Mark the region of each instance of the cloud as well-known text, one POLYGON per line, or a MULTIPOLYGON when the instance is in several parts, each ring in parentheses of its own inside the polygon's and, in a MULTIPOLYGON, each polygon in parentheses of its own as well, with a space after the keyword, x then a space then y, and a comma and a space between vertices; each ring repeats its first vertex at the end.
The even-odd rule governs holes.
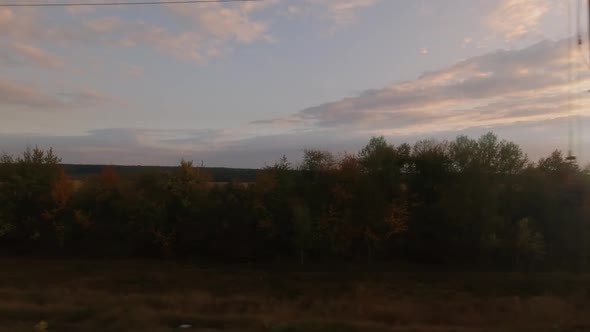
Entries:
POLYGON ((106 95, 102 93, 92 89, 85 89, 77 92, 61 93, 59 94, 70 107, 90 107, 104 105, 108 104, 115 105, 123 107, 127 106, 127 102, 121 99, 106 95))
POLYGON ((98 42, 102 39, 93 31, 71 19, 55 20, 49 15, 50 11, 45 12, 34 8, 22 8, 16 9, 0 8, 0 38, 5 41, 11 41, 15 43, 26 44, 37 48, 39 44, 49 44, 53 46, 61 46, 67 44, 85 44, 98 42))
MULTIPOLYGON (((571 113, 582 112, 590 105, 588 95, 574 94, 576 102, 569 105, 569 92, 573 85, 568 83, 569 58, 568 49, 568 39, 556 41, 544 41, 519 50, 499 51, 473 57, 442 70, 425 73, 415 80, 399 83, 379 89, 367 90, 355 96, 307 108, 284 119, 267 120, 266 123, 289 122, 298 125, 297 120, 316 128, 337 128, 368 133, 387 133, 395 135, 462 129, 478 126, 496 126, 517 121, 530 122, 566 116, 571 113)), ((575 74, 580 84, 590 83, 590 76, 584 71, 575 74)), ((257 120, 256 124, 265 123, 257 120)))
POLYGON ((191 4, 168 4, 164 6, 165 11, 160 10, 162 17, 172 14, 174 19, 173 25, 163 23, 159 20, 135 19, 129 17, 124 9, 109 10, 107 15, 93 7, 65 7, 71 15, 57 21, 49 12, 33 8, 0 8, 0 39, 21 45, 20 53, 25 53, 39 64, 48 64, 55 67, 60 65, 58 58, 49 59, 50 53, 42 54, 43 45, 66 46, 104 45, 129 48, 141 48, 155 51, 179 59, 204 63, 210 58, 230 53, 236 46, 260 42, 273 43, 279 39, 272 33, 273 16, 282 11, 295 15, 302 13, 308 13, 331 23, 333 33, 337 28, 355 21, 357 11, 374 5, 381 0, 305 0, 300 3, 286 4, 278 0, 264 0, 266 1, 225 4, 211 3, 197 5, 191 4), (88 17, 82 14, 93 14, 88 17))
POLYGON ((145 77, 145 71, 143 67, 136 65, 127 65, 126 68, 126 73, 129 77, 137 79, 140 79, 145 77))
POLYGON ((9 106, 16 106, 25 107, 31 109, 57 108, 65 106, 64 102, 58 98, 45 93, 41 90, 35 87, 22 84, 12 81, 0 81, 0 105, 9 106))
POLYGON ((241 6, 227 6, 220 4, 211 4, 207 6, 198 7, 186 5, 168 5, 167 8, 173 13, 181 17, 188 19, 192 25, 198 28, 204 38, 212 39, 211 43, 218 43, 230 40, 236 41, 240 43, 250 43, 261 40, 272 40, 272 37, 268 34, 269 26, 268 22, 255 19, 251 16, 252 12, 262 9, 272 4, 272 1, 267 4, 246 3, 241 6))
POLYGON ((324 2, 326 2, 330 19, 337 25, 335 26, 341 26, 349 24, 356 20, 356 16, 355 11, 363 8, 370 7, 374 5, 380 1, 378 0, 329 0, 324 2))
POLYGON ((371 7, 382 1, 380 0, 305 0, 294 2, 283 8, 278 11, 279 15, 294 18, 303 15, 311 15, 329 23, 330 27, 329 31, 333 33, 357 21, 357 12, 362 9, 371 7))
POLYGON ((153 45, 159 50, 170 49, 170 54, 184 54, 189 49, 194 55, 189 57, 201 61, 207 56, 215 56, 221 53, 219 49, 231 47, 232 43, 243 44, 248 44, 256 42, 274 42, 278 39, 271 32, 271 20, 258 18, 257 13, 273 8, 284 7, 278 12, 286 12, 290 15, 297 15, 308 12, 312 13, 321 12, 320 16, 329 21, 336 27, 348 24, 355 20, 357 10, 375 5, 381 0, 305 0, 303 5, 291 4, 285 7, 284 2, 277 0, 266 0, 258 2, 248 2, 236 4, 227 4, 211 3, 201 6, 185 4, 169 4, 165 6, 169 12, 180 18, 176 23, 179 30, 173 33, 162 27, 142 21, 134 21, 124 20, 119 17, 102 17, 93 22, 89 22, 88 27, 97 32, 118 32, 129 36, 119 43, 126 46, 141 44, 141 41, 153 45), (191 45, 182 47, 182 51, 178 51, 184 43, 191 45), (134 33, 124 33, 130 30, 134 33))
POLYGON ((490 29, 495 33, 502 36, 506 41, 512 41, 524 37, 530 33, 536 31, 542 18, 550 11, 551 5, 548 0, 501 0, 499 4, 488 16, 485 22, 490 29))
POLYGON ((112 104, 124 106, 125 102, 115 98, 110 97, 93 90, 86 90, 56 94, 54 95, 46 92, 37 86, 9 80, 0 80, 0 106, 18 107, 30 110, 56 110, 94 107, 112 104))
POLYGON ((0 134, 0 151, 5 151, 9 153, 20 153, 28 145, 37 145, 45 147, 53 147, 65 163, 91 163, 143 165, 176 165, 182 158, 192 160, 203 160, 209 165, 232 165, 222 163, 213 156, 221 155, 235 159, 247 155, 247 151, 240 152, 230 151, 219 146, 218 141, 223 141, 230 133, 225 129, 172 129, 126 128, 107 128, 103 129, 88 130, 84 135, 61 136, 26 134, 0 134))
POLYGON ((98 33, 103 33, 112 32, 119 29, 128 28, 127 23, 122 19, 118 17, 110 16, 112 17, 103 17, 96 19, 91 20, 86 22, 86 26, 91 29, 98 33))
POLYGON ((62 68, 64 65, 64 61, 59 57, 44 50, 40 48, 25 44, 16 42, 12 42, 12 46, 16 53, 18 54, 20 59, 38 66, 52 68, 62 68))
POLYGON ((462 42, 461 47, 464 48, 471 44, 473 40, 471 37, 464 37, 462 42))
POLYGON ((117 17, 102 17, 85 22, 85 26, 95 34, 99 35, 102 40, 112 45, 123 47, 145 47, 153 49, 166 54, 172 55, 177 58, 187 60, 204 61, 202 38, 197 32, 193 32, 173 33, 164 28, 138 20, 133 21, 127 20, 117 17))
POLYGON ((291 5, 287 7, 286 12, 289 14, 293 15, 297 15, 302 13, 302 11, 301 7, 298 7, 296 6, 291 5))
POLYGON ((96 7, 92 6, 70 6, 66 7, 67 12, 71 14, 72 15, 81 15, 93 13, 96 11, 96 7))
MULTIPOLYGON (((66 45, 108 45, 118 47, 139 47, 154 50, 180 59, 204 62, 207 57, 216 56, 231 48, 232 44, 247 44, 259 41, 269 42, 274 40, 268 32, 270 24, 251 18, 252 13, 262 9, 263 5, 253 5, 233 6, 217 4, 208 4, 203 6, 185 5, 167 5, 166 8, 177 16, 184 17, 187 21, 177 20, 177 29, 172 29, 156 23, 127 18, 114 11, 111 16, 95 15, 90 19, 78 19, 75 15, 68 19, 54 20, 43 12, 34 10, 20 10, 0 9, 0 37, 6 40, 10 40, 19 45, 27 45, 29 49, 20 48, 20 52, 28 52, 29 56, 34 56, 32 47, 40 50, 39 44, 66 45)), ((42 55, 37 51, 37 57, 42 55)))
POLYGON ((14 15, 12 11, 8 8, 0 8, 0 25, 5 25, 9 23, 14 19, 14 15))
POLYGON ((306 124, 306 121, 300 117, 294 116, 295 117, 284 118, 268 119, 251 121, 250 124, 261 125, 283 126, 288 126, 306 124))
POLYGON ((174 31, 155 24, 140 20, 132 20, 124 19, 118 16, 101 17, 85 22, 84 27, 93 33, 99 35, 101 40, 120 47, 147 47, 180 59, 204 62, 207 58, 217 56, 221 54, 235 43, 242 44, 250 44, 258 41, 271 42, 275 39, 268 33, 269 23, 251 18, 251 14, 273 4, 273 1, 267 1, 264 5, 255 3, 250 4, 245 3, 240 6, 232 6, 210 3, 205 6, 174 4, 166 5, 167 10, 181 19, 176 22, 181 29, 174 31))
MULTIPOLYGON (((337 153, 356 153, 367 143, 371 135, 367 134, 353 134, 333 129, 319 130, 312 132, 263 135, 248 138, 226 139, 227 133, 214 129, 192 130, 174 130, 115 128, 92 130, 83 135, 69 136, 52 136, 29 134, 0 134, 0 151, 19 153, 28 145, 37 145, 45 147, 54 147, 57 154, 67 163, 146 165, 177 165, 181 158, 203 162, 207 166, 244 167, 258 168, 272 163, 285 154, 294 164, 300 161, 305 148, 325 149, 337 153), (221 139, 223 144, 211 144, 221 139), (189 139, 189 145, 182 137, 189 139), (173 137, 181 137, 177 142, 173 137)), ((477 137, 491 130, 498 134, 501 138, 513 141, 520 145, 533 161, 545 156, 555 149, 565 149, 567 141, 568 118, 558 118, 531 122, 519 122, 499 125, 492 128, 488 126, 478 126, 465 129, 402 135, 385 135, 388 141, 396 145, 406 142, 411 144, 421 139, 430 138, 450 140, 461 134, 477 137)), ((590 151, 590 141, 585 137, 575 137, 581 144, 575 148, 581 163, 587 162, 590 151)), ((590 118, 580 117, 580 124, 587 125, 590 118)))
POLYGON ((0 134, 0 151, 11 153, 20 153, 28 145, 37 145, 45 147, 53 147, 65 163, 88 163, 141 165, 176 165, 182 158, 190 160, 202 161, 208 166, 247 167, 260 167, 273 162, 286 153, 293 160, 297 160, 306 146, 317 146, 318 140, 325 143, 321 146, 339 149, 351 146, 357 147, 362 140, 342 139, 332 133, 286 134, 245 138, 235 138, 227 140, 229 134, 225 129, 179 130, 170 130, 135 128, 104 128, 106 129, 91 130, 83 135, 67 136, 53 136, 29 134, 0 134))

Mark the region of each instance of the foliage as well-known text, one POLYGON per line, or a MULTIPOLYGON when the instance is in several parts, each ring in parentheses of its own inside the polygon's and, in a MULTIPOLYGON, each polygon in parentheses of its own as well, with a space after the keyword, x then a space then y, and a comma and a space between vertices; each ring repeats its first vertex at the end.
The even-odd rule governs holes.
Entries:
POLYGON ((516 225, 516 238, 514 251, 519 263, 523 259, 529 261, 536 261, 542 259, 545 253, 544 239, 542 234, 532 229, 528 218, 525 218, 518 221, 516 225))
POLYGON ((572 268, 581 266, 588 256, 587 231, 588 200, 585 193, 590 174, 557 151, 533 164, 519 146, 489 132, 476 140, 462 135, 451 141, 422 140, 412 144, 389 144, 384 137, 375 137, 357 154, 346 154, 339 158, 327 151, 307 149, 297 168, 284 156, 274 164, 257 171, 252 180, 216 182, 215 173, 184 160, 175 168, 147 168, 143 171, 107 166, 84 177, 73 178, 51 149, 28 149, 18 156, 0 155, 0 249, 7 253, 126 257, 130 256, 192 258, 206 260, 244 262, 272 260, 308 262, 332 260, 386 260, 401 259, 413 261, 470 264, 525 268, 536 267, 572 268))
MULTIPOLYGON (((214 181, 219 182, 228 182, 232 181, 249 182, 254 182, 258 170, 254 169, 233 168, 215 167, 199 167, 211 175, 214 181)), ((138 166, 113 165, 114 170, 123 177, 132 178, 136 178, 146 174, 157 174, 175 172, 176 166, 138 166)), ((65 164, 62 165, 67 174, 76 180, 86 180, 101 173, 103 168, 110 165, 65 164)))

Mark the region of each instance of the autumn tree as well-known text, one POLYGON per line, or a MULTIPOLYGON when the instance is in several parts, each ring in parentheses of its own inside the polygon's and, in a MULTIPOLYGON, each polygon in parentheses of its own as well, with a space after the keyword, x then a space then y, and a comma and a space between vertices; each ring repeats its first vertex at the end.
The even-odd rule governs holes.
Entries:
POLYGON ((383 137, 374 137, 357 154, 345 154, 339 157, 326 150, 304 149, 302 161, 295 168, 284 156, 274 164, 259 170, 253 183, 231 181, 215 182, 204 168, 184 160, 174 169, 155 168, 136 174, 118 173, 115 166, 105 167, 95 176, 71 178, 51 149, 30 148, 18 156, 3 154, 0 159, 0 248, 7 253, 69 254, 83 256, 196 258, 202 260, 243 262, 280 260, 304 263, 312 261, 405 259, 410 261, 454 263, 525 269, 541 267, 583 269, 588 256, 588 203, 586 189, 590 181, 590 173, 557 150, 533 164, 517 144, 500 139, 491 132, 476 138, 460 136, 450 141, 422 140, 412 144, 391 144, 383 137))
POLYGON ((46 210, 43 215, 44 220, 52 224, 56 238, 61 247, 63 246, 67 235, 71 228, 71 223, 75 220, 76 216, 75 212, 70 206, 70 202, 75 189, 73 180, 64 172, 63 168, 60 168, 58 177, 51 190, 52 205, 50 209, 46 210))
POLYGON ((98 175, 87 180, 77 191, 73 204, 75 209, 82 211, 81 221, 89 230, 82 236, 77 237, 75 245, 82 251, 94 255, 121 256, 130 256, 133 252, 133 241, 135 227, 134 208, 136 204, 137 192, 133 190, 129 180, 121 177, 113 166, 105 166, 98 175))
POLYGON ((170 200, 167 206, 167 214, 168 219, 164 223, 157 226, 154 230, 154 234, 167 241, 161 241, 164 250, 169 250, 166 245, 174 245, 174 251, 181 255, 190 255, 190 253, 199 249, 195 242, 195 236, 204 233, 205 220, 203 220, 203 213, 207 198, 207 184, 210 180, 210 175, 201 167, 195 167, 192 161, 182 160, 176 171, 168 176, 167 190, 170 194, 170 200))
POLYGON ((253 188, 255 195, 254 201, 256 214, 259 221, 259 227, 265 236, 267 242, 277 250, 273 253, 274 258, 279 258, 293 254, 292 249, 292 237, 293 231, 291 202, 293 197, 295 182, 292 165, 285 156, 284 156, 272 165, 264 167, 258 174, 253 188))

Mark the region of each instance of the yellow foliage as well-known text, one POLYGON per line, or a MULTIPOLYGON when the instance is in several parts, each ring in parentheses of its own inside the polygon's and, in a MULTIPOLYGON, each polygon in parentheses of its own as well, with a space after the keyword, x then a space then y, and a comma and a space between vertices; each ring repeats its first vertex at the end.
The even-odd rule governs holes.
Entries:
POLYGON ((48 323, 46 321, 42 320, 41 321, 37 323, 34 327, 36 331, 47 331, 48 327, 48 323))

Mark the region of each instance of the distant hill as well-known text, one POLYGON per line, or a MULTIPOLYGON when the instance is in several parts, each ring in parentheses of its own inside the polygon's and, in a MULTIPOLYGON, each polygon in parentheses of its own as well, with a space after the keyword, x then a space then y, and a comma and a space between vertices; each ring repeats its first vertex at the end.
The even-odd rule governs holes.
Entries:
MULTIPOLYGON (((227 182, 235 180, 242 182, 252 182, 255 180, 257 169, 224 168, 222 167, 203 167, 212 177, 214 182, 227 182)), ((97 175, 101 172, 103 168, 110 165, 95 165, 73 164, 63 164, 66 173, 75 179, 82 180, 92 176, 97 175)), ((118 174, 125 177, 132 176, 147 172, 172 171, 178 168, 175 166, 130 166, 112 165, 118 174)))

